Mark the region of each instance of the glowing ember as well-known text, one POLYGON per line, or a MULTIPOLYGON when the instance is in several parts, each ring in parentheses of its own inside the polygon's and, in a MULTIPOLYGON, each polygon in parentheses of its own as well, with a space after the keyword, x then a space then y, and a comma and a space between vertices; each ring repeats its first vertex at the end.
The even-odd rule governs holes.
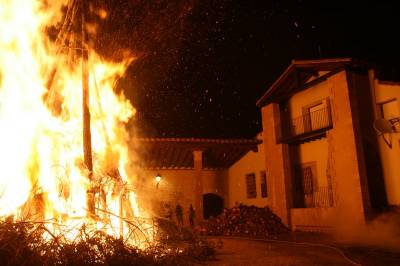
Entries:
MULTIPOLYGON (((12 215, 19 220, 52 221, 51 229, 55 232, 66 226, 78 229, 84 224, 105 231, 115 236, 123 236, 129 233, 129 220, 140 216, 135 194, 131 189, 133 180, 127 176, 128 155, 127 144, 128 135, 123 126, 134 114, 135 110, 123 95, 116 95, 112 89, 116 80, 123 75, 132 58, 118 64, 103 61, 93 51, 89 51, 89 72, 90 102, 93 161, 93 179, 89 180, 83 160, 82 121, 82 74, 78 35, 75 39, 68 25, 67 17, 73 22, 78 16, 77 1, 60 0, 56 1, 22 0, 0 0, 0 170, 0 216, 4 217, 12 215), (95 199, 96 215, 89 218, 87 210, 87 190, 95 190, 95 199), (50 41, 46 31, 50 25, 63 25, 56 42, 50 41), (68 7, 67 16, 61 12, 63 5, 68 7)), ((63 235, 67 238, 73 238, 76 232, 73 230, 63 235)), ((100 17, 106 17, 106 13, 102 9, 100 17)))

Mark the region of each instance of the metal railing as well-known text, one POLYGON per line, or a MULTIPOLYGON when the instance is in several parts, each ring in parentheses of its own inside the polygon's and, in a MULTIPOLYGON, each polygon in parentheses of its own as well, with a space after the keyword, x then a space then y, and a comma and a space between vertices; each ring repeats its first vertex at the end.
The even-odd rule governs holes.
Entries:
POLYGON ((321 208, 332 207, 334 203, 333 191, 331 187, 319 187, 314 189, 310 192, 306 193, 305 194, 303 188, 295 188, 294 193, 294 208, 321 208))
POLYGON ((305 134, 314 132, 332 127, 331 111, 329 107, 325 107, 325 108, 317 110, 295 118, 288 121, 283 121, 282 126, 282 136, 283 140, 287 140, 295 137, 305 135, 305 134))

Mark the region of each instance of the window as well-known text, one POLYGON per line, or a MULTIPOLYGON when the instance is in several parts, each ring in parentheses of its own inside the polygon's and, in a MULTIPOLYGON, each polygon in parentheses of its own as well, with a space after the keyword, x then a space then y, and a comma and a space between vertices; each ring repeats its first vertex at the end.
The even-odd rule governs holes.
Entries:
POLYGON ((329 98, 317 101, 302 108, 304 128, 303 127, 304 133, 309 132, 321 129, 326 127, 331 124, 330 111, 330 107, 329 98))
POLYGON ((296 166, 294 189, 294 203, 295 207, 314 207, 315 203, 314 198, 315 194, 318 190, 317 178, 316 171, 316 162, 309 162, 311 163, 306 163, 296 166))
POLYGON ((266 176, 266 172, 265 171, 261 171, 260 173, 260 177, 261 193, 262 198, 264 198, 268 197, 267 184, 266 176))
POLYGON ((246 175, 246 184, 247 198, 255 198, 257 197, 256 186, 256 177, 254 173, 251 173, 246 175))
POLYGON ((302 174, 301 172, 302 178, 302 188, 305 195, 313 194, 314 189, 313 172, 311 166, 304 166, 302 169, 302 174))

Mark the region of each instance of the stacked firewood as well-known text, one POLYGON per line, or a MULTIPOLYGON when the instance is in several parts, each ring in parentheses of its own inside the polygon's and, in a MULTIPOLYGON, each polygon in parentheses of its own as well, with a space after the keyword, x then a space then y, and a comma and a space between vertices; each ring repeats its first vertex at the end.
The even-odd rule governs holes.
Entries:
POLYGON ((210 235, 236 236, 258 238, 275 238, 279 235, 289 232, 289 229, 282 223, 280 218, 273 213, 268 207, 261 208, 254 206, 238 205, 230 209, 224 209, 223 213, 219 216, 210 218, 203 223, 200 230, 205 234, 210 235))

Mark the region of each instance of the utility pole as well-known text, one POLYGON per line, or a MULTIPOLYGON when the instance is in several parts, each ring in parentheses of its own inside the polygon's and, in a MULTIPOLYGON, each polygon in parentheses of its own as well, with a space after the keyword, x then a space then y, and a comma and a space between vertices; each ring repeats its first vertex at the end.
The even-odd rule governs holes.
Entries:
MULTIPOLYGON (((89 102, 89 88, 88 53, 88 38, 86 28, 86 20, 88 8, 88 0, 80 0, 81 4, 81 39, 82 73, 82 91, 83 129, 83 141, 84 163, 88 171, 88 177, 90 181, 92 181, 93 173, 92 152, 91 137, 90 117, 89 102)), ((89 215, 93 217, 95 214, 95 189, 91 183, 87 192, 87 204, 89 215)))

